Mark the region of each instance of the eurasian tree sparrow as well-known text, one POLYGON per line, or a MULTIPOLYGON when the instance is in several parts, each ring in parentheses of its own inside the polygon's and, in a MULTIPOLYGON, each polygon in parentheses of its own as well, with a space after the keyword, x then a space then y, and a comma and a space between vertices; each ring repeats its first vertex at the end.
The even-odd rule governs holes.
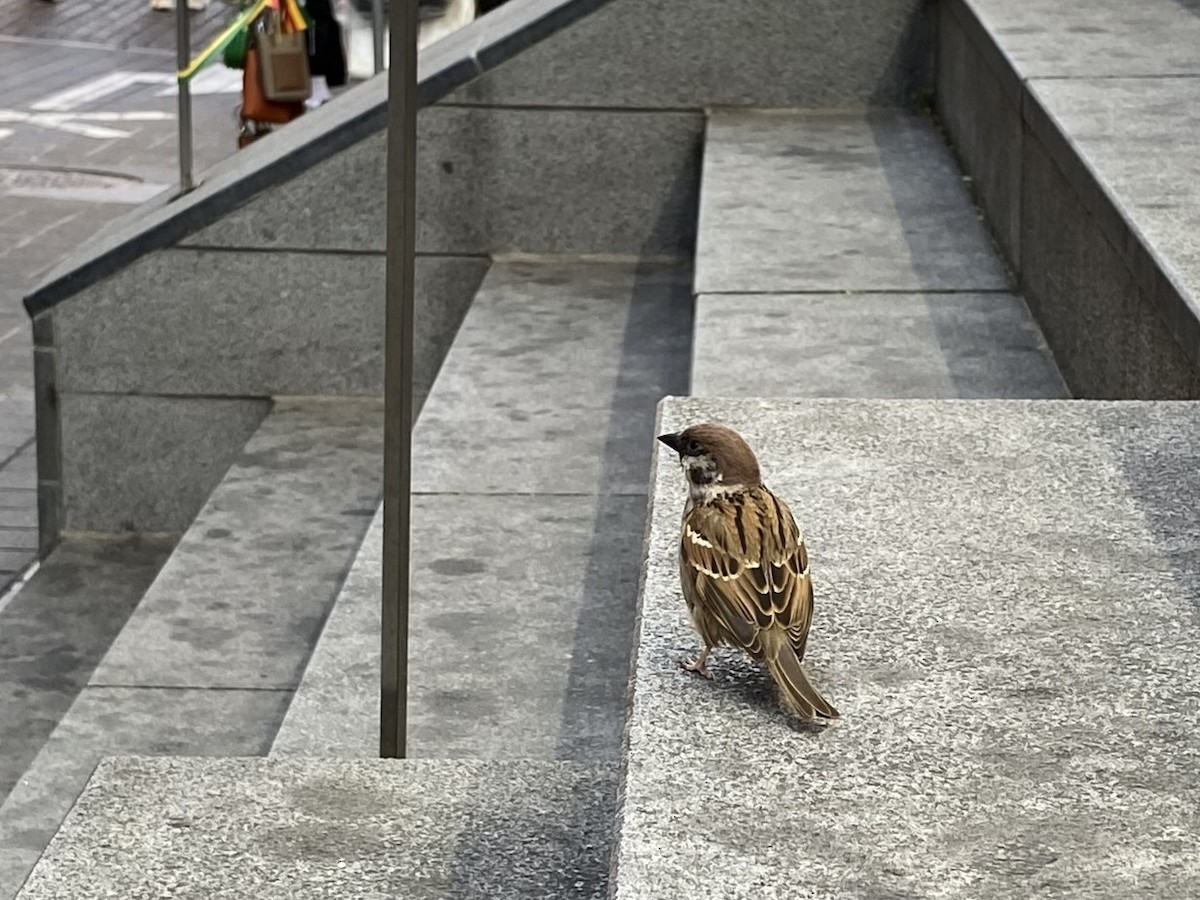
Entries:
POLYGON ((683 515, 679 562, 683 594, 694 624, 706 646, 695 661, 683 662, 685 668, 711 678, 705 664, 713 646, 728 645, 740 648, 765 666, 780 689, 784 705, 802 721, 838 717, 838 711, 808 682, 801 665, 813 612, 813 592, 804 540, 787 505, 763 485, 757 460, 744 439, 733 430, 717 424, 698 424, 678 433, 660 435, 657 439, 679 454, 690 493, 683 515))

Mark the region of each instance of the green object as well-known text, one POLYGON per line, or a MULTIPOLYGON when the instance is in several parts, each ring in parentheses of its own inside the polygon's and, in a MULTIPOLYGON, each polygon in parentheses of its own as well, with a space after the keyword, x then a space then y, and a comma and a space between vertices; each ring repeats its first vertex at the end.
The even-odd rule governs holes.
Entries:
MULTIPOLYGON (((223 47, 223 61, 226 66, 233 69, 244 69, 247 53, 251 45, 250 27, 253 22, 246 22, 223 47)), ((253 4, 245 0, 241 0, 238 5, 239 11, 239 18, 245 17, 253 4)))
POLYGON ((250 45, 250 27, 244 27, 236 33, 223 50, 223 61, 226 66, 233 69, 244 69, 248 50, 250 45))
POLYGON ((247 54, 250 44, 250 29, 255 21, 268 7, 271 0, 241 0, 239 14, 199 55, 191 60, 185 68, 179 70, 176 75, 179 84, 189 83, 195 75, 219 56, 230 66, 236 68, 244 68, 247 54), (226 49, 236 41, 240 41, 241 49, 227 54, 226 49))

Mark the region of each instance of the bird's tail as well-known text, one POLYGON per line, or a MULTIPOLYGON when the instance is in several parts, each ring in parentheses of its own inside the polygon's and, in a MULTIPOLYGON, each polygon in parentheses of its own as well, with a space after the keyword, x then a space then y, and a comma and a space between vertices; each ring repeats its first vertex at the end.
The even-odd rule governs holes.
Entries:
POLYGON ((765 635, 764 661, 772 677, 779 687, 784 706, 801 720, 810 722, 817 718, 837 718, 840 714, 809 682, 785 632, 765 635))

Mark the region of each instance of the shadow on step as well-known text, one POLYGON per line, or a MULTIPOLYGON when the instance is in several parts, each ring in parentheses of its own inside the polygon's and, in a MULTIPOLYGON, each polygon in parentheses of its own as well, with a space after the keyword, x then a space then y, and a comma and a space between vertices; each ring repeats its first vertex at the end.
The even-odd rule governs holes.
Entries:
POLYGON ((629 456, 641 460, 639 468, 648 486, 656 404, 646 402, 647 392, 658 397, 688 393, 694 307, 689 278, 663 279, 663 268, 642 264, 635 272, 629 311, 621 346, 620 364, 602 456, 596 512, 584 581, 584 602, 577 618, 575 643, 565 693, 558 759, 587 758, 578 745, 579 738, 607 729, 615 741, 599 756, 617 758, 623 729, 628 671, 635 637, 636 589, 623 597, 619 609, 607 608, 594 601, 608 589, 614 564, 635 580, 641 566, 646 504, 644 496, 628 497, 609 493, 605 487, 616 480, 615 472, 629 456), (596 719, 614 720, 619 727, 606 729, 596 719))
MULTIPOLYGON (((1200 404, 1167 402, 1153 405, 1158 420, 1154 429, 1139 429, 1135 436, 1120 416, 1126 405, 1118 402, 1099 414, 1109 419, 1103 432, 1108 451, 1126 480, 1127 489, 1140 510, 1158 555, 1158 564, 1166 567, 1168 573, 1190 601, 1193 609, 1200 613, 1200 508, 1189 501, 1185 486, 1195 482, 1199 454, 1193 435, 1200 427, 1189 432, 1178 424, 1185 408, 1192 423, 1200 422, 1200 404)), ((1134 570, 1154 565, 1144 560, 1130 560, 1129 567, 1134 570)))
POLYGON ((82 689, 171 552, 174 540, 141 538, 124 540, 66 540, 43 562, 38 572, 0 613, 0 804, 7 796, 82 689))
MULTIPOLYGON (((557 777, 552 791, 546 792, 544 780, 537 790, 512 791, 503 801, 477 806, 458 837, 448 863, 448 897, 544 897, 599 900, 608 896, 611 830, 616 811, 617 786, 615 768, 598 766, 588 777, 567 771, 557 777)), ((490 797, 502 792, 504 770, 484 768, 473 775, 472 795, 490 797)))
MULTIPOLYGON (((916 279, 907 318, 904 314, 905 297, 884 295, 860 300, 875 302, 894 326, 917 333, 932 331, 952 396, 967 399, 1004 398, 1050 399, 1069 396, 1049 350, 1025 302, 1012 285, 1012 279, 985 227, 947 145, 926 116, 877 113, 868 117, 887 194, 908 252, 906 262, 916 279)), ((897 396, 927 396, 927 391, 901 388, 897 396)))

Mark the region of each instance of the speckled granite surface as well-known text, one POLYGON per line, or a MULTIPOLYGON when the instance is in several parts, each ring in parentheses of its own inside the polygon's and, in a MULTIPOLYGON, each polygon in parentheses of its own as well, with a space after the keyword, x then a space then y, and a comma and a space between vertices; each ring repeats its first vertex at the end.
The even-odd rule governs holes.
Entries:
POLYGON ((101 758, 111 754, 249 756, 267 753, 321 626, 377 504, 381 486, 382 416, 378 400, 281 399, 228 471, 52 732, 0 808, 0 898, 13 896, 101 758))
POLYGON ((696 252, 695 293, 908 290, 1002 290, 1012 285, 969 201, 952 156, 928 120, 916 115, 886 111, 859 113, 714 112, 707 128, 696 252))
MULTIPOLYGON (((657 399, 686 388, 692 317, 687 270, 654 265, 546 261, 495 263, 459 331, 414 430, 413 574, 410 612, 409 753, 415 757, 617 760, 621 744, 650 459, 644 436, 652 430, 657 399)), ((271 753, 304 756, 374 756, 378 749, 379 603, 382 530, 378 522, 369 532, 314 652, 271 753)))
POLYGON ((336 898, 343 900, 466 900, 470 898, 600 900, 606 895, 615 774, 613 766, 565 763, 344 760, 154 759, 123 758, 102 762, 72 813, 18 897, 22 900, 99 897, 145 900, 167 896, 181 900, 336 898))
POLYGON ((1003 292, 961 293, 747 294, 700 295, 697 299, 691 395, 727 397, 743 396, 840 397, 911 399, 1064 398, 1069 395, 1038 327, 1020 296, 1003 292))
POLYGON ((1200 760, 1196 602, 1200 589, 1200 494, 1194 474, 1200 437, 1200 405, 1031 401, 730 401, 669 398, 660 409, 662 431, 709 418, 741 429, 758 452, 768 484, 791 503, 806 531, 816 589, 816 613, 805 665, 844 716, 821 734, 794 730, 775 707, 766 676, 726 650, 715 660, 713 684, 680 671, 677 660, 698 648, 678 590, 674 543, 685 487, 673 461, 661 453, 657 460, 616 865, 618 900, 671 897, 971 897, 1054 896, 1183 898, 1193 896, 1200 873, 1200 793, 1193 775, 1200 760))

